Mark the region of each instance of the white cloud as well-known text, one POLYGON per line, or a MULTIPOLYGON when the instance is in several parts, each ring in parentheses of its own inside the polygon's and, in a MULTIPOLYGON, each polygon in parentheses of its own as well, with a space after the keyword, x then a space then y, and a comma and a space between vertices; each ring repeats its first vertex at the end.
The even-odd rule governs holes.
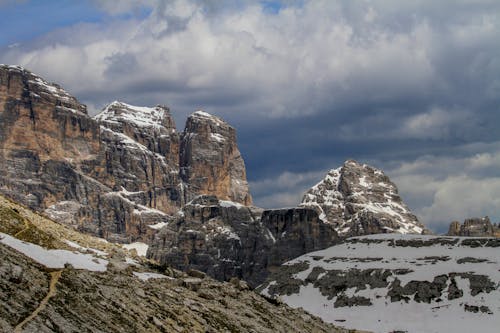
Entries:
POLYGON ((445 232, 450 222, 454 220, 462 221, 466 218, 489 215, 495 222, 500 221, 500 149, 500 142, 496 142, 496 149, 459 157, 448 157, 428 156, 422 157, 412 162, 402 163, 388 172, 392 179, 398 186, 402 196, 422 221, 430 227, 441 232, 445 232))
MULTIPOLYGON (((114 21, 101 24, 97 34, 93 25, 83 25, 71 28, 74 32, 65 36, 58 35, 45 40, 45 45, 7 51, 2 60, 21 64, 69 87, 74 94, 84 96, 90 103, 97 103, 100 96, 106 92, 110 95, 119 91, 126 91, 131 100, 145 100, 145 93, 131 89, 146 81, 152 82, 175 83, 192 100, 203 98, 203 91, 209 91, 215 99, 223 100, 226 94, 260 96, 247 102, 235 101, 232 108, 245 103, 244 110, 257 110, 261 116, 286 117, 320 112, 326 108, 339 110, 356 100, 378 102, 398 96, 424 93, 430 89, 437 75, 434 66, 435 57, 440 57, 437 42, 447 31, 429 23, 425 18, 411 20, 403 30, 391 27, 393 10, 382 4, 362 5, 328 1, 307 1, 301 6, 285 6, 276 14, 268 14, 255 2, 243 2, 237 10, 217 12, 215 16, 207 11, 211 2, 178 1, 126 1, 110 5, 108 1, 98 1, 101 7, 113 14, 127 12, 139 6, 155 6, 150 16, 140 21, 135 18, 128 18, 122 23, 114 21), (137 60, 137 66, 125 69, 120 76, 110 76, 108 69, 118 65, 110 60, 116 55, 127 55, 137 60)), ((480 29, 470 22, 461 22, 461 33, 456 32, 458 44, 467 43, 467 33, 471 33, 487 42, 494 38, 490 30, 498 31, 498 22, 489 20, 486 28, 480 29)), ((158 84, 156 90, 169 100, 180 101, 176 93, 158 84)))
POLYGON ((318 182, 325 176, 326 171, 318 171, 312 172, 296 173, 285 171, 276 177, 268 178, 250 183, 250 189, 255 198, 255 204, 262 207, 267 208, 294 207, 299 204, 305 191, 318 182))

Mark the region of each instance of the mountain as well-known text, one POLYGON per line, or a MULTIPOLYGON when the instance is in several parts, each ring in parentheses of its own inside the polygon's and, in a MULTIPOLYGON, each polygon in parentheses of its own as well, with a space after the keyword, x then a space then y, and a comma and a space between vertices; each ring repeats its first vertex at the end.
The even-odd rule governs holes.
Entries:
POLYGON ((237 147, 235 130, 219 118, 203 112, 196 112, 188 118, 184 132, 177 132, 170 110, 162 105, 152 108, 134 106, 121 102, 113 102, 94 118, 88 115, 86 107, 61 88, 20 67, 0 65, 0 192, 56 220, 92 234, 114 241, 127 242, 138 240, 148 241, 154 232, 148 226, 164 223, 186 203, 199 194, 217 195, 221 199, 247 204, 251 204, 243 159, 237 147))
POLYGON ((199 271, 182 272, 170 269, 159 271, 157 266, 116 244, 81 233, 47 219, 28 209, 0 196, 0 331, 5 332, 216 332, 330 332, 348 333, 348 331, 326 323, 302 310, 295 310, 281 303, 264 298, 249 290, 245 282, 234 279, 229 283, 221 283, 207 277, 199 271))
POLYGON ((488 216, 481 218, 474 218, 466 219, 462 225, 457 221, 453 221, 450 225, 447 235, 452 236, 461 236, 484 237, 500 237, 500 230, 499 226, 491 223, 491 222, 488 216))
POLYGON ((332 224, 341 237, 346 237, 370 234, 383 233, 420 234, 429 232, 404 203, 398 193, 396 185, 379 169, 349 159, 339 168, 330 170, 324 179, 307 191, 304 195, 300 206, 315 208, 324 222, 332 224))
POLYGON ((500 257, 499 252, 500 240, 494 238, 449 237, 422 235, 393 234, 351 237, 342 243, 323 250, 309 253, 288 262, 274 272, 265 283, 257 289, 266 296, 277 297, 290 306, 304 309, 328 322, 352 328, 381 332, 472 332, 478 330, 482 332, 498 332, 500 313, 500 257))

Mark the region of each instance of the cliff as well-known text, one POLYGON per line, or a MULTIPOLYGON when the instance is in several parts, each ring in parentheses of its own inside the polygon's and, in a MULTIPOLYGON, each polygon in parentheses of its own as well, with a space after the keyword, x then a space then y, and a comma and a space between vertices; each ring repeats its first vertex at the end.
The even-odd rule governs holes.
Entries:
POLYGON ((219 280, 227 280, 234 276, 243 279, 252 286, 256 286, 262 282, 272 270, 286 261, 306 252, 324 248, 339 240, 337 234, 331 227, 320 220, 316 211, 308 208, 298 208, 264 211, 255 207, 249 207, 229 201, 218 200, 215 196, 199 196, 185 206, 173 220, 160 230, 149 248, 147 256, 165 265, 169 265, 182 270, 195 269, 200 270, 219 280))

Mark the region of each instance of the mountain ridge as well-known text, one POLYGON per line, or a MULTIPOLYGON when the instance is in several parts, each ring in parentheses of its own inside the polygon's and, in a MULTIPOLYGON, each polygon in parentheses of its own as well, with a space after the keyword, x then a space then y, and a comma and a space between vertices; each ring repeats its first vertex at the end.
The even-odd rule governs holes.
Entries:
POLYGON ((2 172, 0 179, 0 192, 39 211, 44 211, 53 218, 70 224, 83 231, 122 242, 150 239, 151 234, 147 226, 165 220, 166 216, 173 213, 198 194, 216 194, 222 199, 251 204, 243 161, 236 144, 236 130, 219 119, 219 129, 204 125, 191 126, 196 115, 189 117, 185 124, 193 136, 215 136, 219 141, 207 143, 197 141, 186 143, 188 136, 175 130, 175 123, 167 107, 151 108, 137 107, 121 102, 112 103, 92 119, 83 105, 61 88, 20 67, 1 65, 0 70, 0 168, 2 172), (192 158, 192 154, 211 149, 218 154, 211 159, 192 158), (159 126, 154 125, 159 119, 165 122, 159 126), (142 112, 139 120, 136 112, 142 112))

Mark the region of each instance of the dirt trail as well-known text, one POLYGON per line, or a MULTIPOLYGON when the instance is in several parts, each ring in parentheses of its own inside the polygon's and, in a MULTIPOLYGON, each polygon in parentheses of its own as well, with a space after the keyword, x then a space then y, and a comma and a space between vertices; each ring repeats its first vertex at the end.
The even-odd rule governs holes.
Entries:
POLYGON ((39 312, 43 310, 46 306, 50 298, 55 295, 56 291, 56 285, 62 273, 62 270, 58 270, 50 273, 51 277, 48 293, 40 303, 39 305, 31 314, 15 327, 14 333, 22 333, 22 327, 37 316, 39 312))
POLYGON ((30 226, 26 219, 23 219, 24 227, 23 229, 15 234, 14 233, 14 237, 16 237, 16 238, 22 233, 25 231, 29 230, 30 226))

